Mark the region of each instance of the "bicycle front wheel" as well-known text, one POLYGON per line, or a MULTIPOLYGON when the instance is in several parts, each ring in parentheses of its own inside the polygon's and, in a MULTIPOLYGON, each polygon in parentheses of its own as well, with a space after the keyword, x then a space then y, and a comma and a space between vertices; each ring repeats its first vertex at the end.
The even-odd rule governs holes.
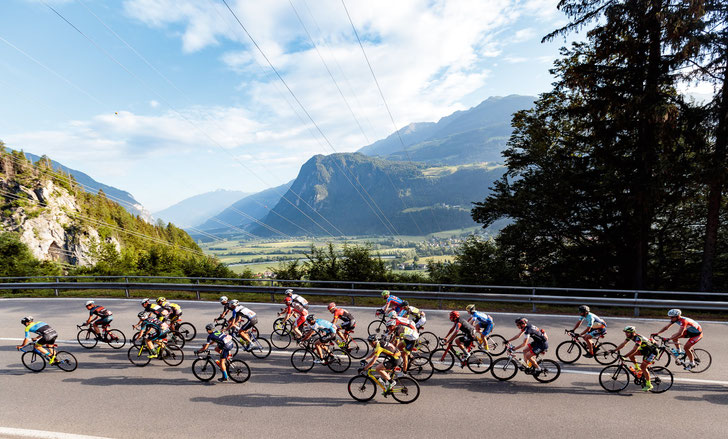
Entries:
POLYGON ((351 378, 348 383, 348 392, 353 399, 360 402, 367 402, 375 397, 377 386, 374 381, 369 376, 363 375, 358 375, 351 378))
POLYGON ((263 338, 257 338, 250 344, 250 352, 254 357, 262 359, 266 358, 270 355, 271 351, 271 344, 267 339, 263 338))
POLYGON ((502 336, 498 334, 491 334, 487 336, 488 340, 487 347, 488 345, 488 353, 492 356, 497 356, 501 355, 505 352, 507 345, 506 339, 502 336))
POLYGON ((184 322, 179 325, 177 330, 187 342, 192 341, 195 337, 197 333, 196 329, 193 324, 188 322, 184 322))
POLYGON ((410 358, 407 372, 415 379, 420 382, 428 380, 433 374, 434 370, 431 362, 430 361, 429 357, 422 355, 418 355, 410 358))
POLYGON ((194 376, 198 379, 204 382, 209 381, 213 379, 216 373, 216 367, 211 359, 202 359, 198 358, 193 362, 192 367, 192 371, 194 376))
POLYGON ((82 329, 78 332, 77 336, 77 340, 81 346, 87 349, 92 349, 97 345, 98 341, 95 333, 90 329, 82 329))
POLYGON ((712 362, 712 357, 710 353, 706 350, 698 348, 693 350, 694 359, 696 366, 689 371, 695 373, 701 373, 707 370, 711 366, 712 362))
POLYGON ((160 352, 161 358, 167 365, 172 366, 178 366, 183 362, 184 358, 184 354, 182 350, 179 346, 169 345, 163 348, 160 352))
POLYGON ((38 354, 34 352, 30 351, 31 352, 24 352, 21 358, 22 362, 25 367, 33 372, 39 372, 43 370, 46 366, 46 362, 43 355, 38 354))
POLYGON ((473 351, 467 361, 467 367, 474 373, 478 374, 482 374, 487 372, 491 369, 492 365, 492 358, 490 354, 485 351, 481 350, 473 351))
POLYGON ((294 351, 291 356, 291 363, 295 369, 301 372, 308 372, 313 368, 315 355, 310 351, 306 349, 301 348, 294 351))
POLYGON ((280 331, 280 332, 274 331, 271 335, 271 344, 276 348, 281 350, 287 348, 291 344, 292 338, 289 332, 280 331))
POLYGON ((436 349, 439 345, 439 337, 435 334, 429 331, 425 331, 420 333, 416 345, 418 350, 424 352, 430 352, 436 349))
POLYGON ((419 397, 420 391, 419 383, 413 379, 405 376, 403 377, 396 378, 396 383, 390 390, 393 398, 400 403, 407 404, 414 402, 419 397))
POLYGON ((228 362, 227 367, 228 377, 229 375, 230 379, 237 383, 242 383, 247 381, 250 377, 251 373, 250 369, 248 365, 244 360, 235 359, 228 362))
POLYGON ((77 361, 74 355, 66 351, 58 351, 53 364, 65 372, 70 372, 74 371, 77 367, 77 361))
POLYGON ((561 371, 559 364, 555 361, 548 359, 543 359, 538 362, 541 370, 540 374, 533 376, 536 380, 543 383, 547 383, 555 381, 560 375, 561 371))
POLYGON ((357 359, 363 359, 368 355, 369 351, 369 344, 364 339, 360 338, 352 338, 349 343, 347 349, 348 353, 352 358, 357 359))
POLYGON ((627 369, 621 365, 613 365, 605 367, 600 373, 599 378, 600 385, 607 391, 612 393, 619 392, 626 388, 630 382, 630 375, 627 369))
POLYGON ((128 352, 128 358, 131 363, 139 367, 143 367, 147 365, 151 360, 148 355, 148 351, 147 346, 144 345, 140 346, 131 346, 128 352))
POLYGON ((454 363, 454 358, 450 350, 439 348, 431 352, 429 357, 435 371, 441 372, 445 372, 449 370, 453 367, 454 363))
POLYGON ((336 373, 342 373, 349 369, 351 362, 351 357, 342 350, 338 349, 334 349, 330 354, 328 358, 327 365, 329 369, 336 373))
POLYGON ((179 347, 180 348, 184 348, 186 342, 184 337, 180 332, 176 331, 171 331, 167 334, 168 344, 169 345, 174 345, 179 347))
POLYGON ((126 338, 122 331, 117 329, 113 329, 108 331, 107 336, 107 343, 114 349, 120 349, 124 346, 126 342, 126 338))
POLYGON ((654 362, 653 361, 653 366, 666 367, 670 365, 672 359, 672 355, 668 348, 660 348, 657 356, 654 362))
POLYGON ((501 358, 497 359, 492 363, 491 372, 494 378, 498 379, 500 381, 506 381, 512 379, 516 374, 518 370, 518 365, 516 360, 506 357, 501 358))
POLYGON ((613 364, 618 359, 618 355, 616 351, 616 345, 610 342, 606 342, 600 344, 598 348, 595 352, 594 358, 599 364, 606 365, 613 364))
POLYGON ((562 342, 557 346, 556 351, 556 355, 559 360, 563 363, 568 364, 572 364, 578 360, 582 356, 581 348, 577 342, 572 339, 572 340, 562 342))
POLYGON ((368 334, 371 335, 379 335, 383 332, 385 328, 384 324, 384 320, 380 319, 381 320, 375 320, 371 322, 368 326, 368 334))
POLYGON ((653 387, 649 392, 656 393, 662 393, 668 390, 672 387, 674 379, 672 374, 667 368, 661 367, 655 367, 649 370, 651 381, 653 387))

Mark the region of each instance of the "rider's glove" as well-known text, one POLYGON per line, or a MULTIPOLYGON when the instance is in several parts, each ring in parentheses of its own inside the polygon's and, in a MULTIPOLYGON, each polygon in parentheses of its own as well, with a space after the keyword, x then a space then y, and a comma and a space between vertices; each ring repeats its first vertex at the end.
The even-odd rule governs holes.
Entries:
POLYGON ((366 365, 368 363, 364 360, 360 360, 360 364, 362 367, 366 365))

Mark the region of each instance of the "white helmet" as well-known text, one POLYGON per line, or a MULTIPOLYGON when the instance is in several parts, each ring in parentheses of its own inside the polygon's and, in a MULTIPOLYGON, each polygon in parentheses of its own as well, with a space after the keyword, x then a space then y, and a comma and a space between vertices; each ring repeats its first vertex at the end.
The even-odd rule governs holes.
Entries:
POLYGON ((285 292, 286 295, 292 295, 293 293, 293 289, 287 289, 285 292))
POLYGON ((141 304, 144 305, 145 305, 150 302, 150 299, 149 298, 145 298, 141 300, 141 304))
POLYGON ((237 306, 239 303, 240 302, 236 299, 231 300, 230 302, 233 306, 237 306))
POLYGON ((229 301, 227 300, 229 299, 225 296, 221 296, 219 299, 220 304, 221 303, 229 301))
POLYGON ((87 301, 85 305, 85 306, 94 305, 95 302, 92 300, 88 301, 87 301))
POLYGON ((680 317, 681 315, 681 310, 679 309, 672 309, 668 311, 667 315, 670 317, 680 317))

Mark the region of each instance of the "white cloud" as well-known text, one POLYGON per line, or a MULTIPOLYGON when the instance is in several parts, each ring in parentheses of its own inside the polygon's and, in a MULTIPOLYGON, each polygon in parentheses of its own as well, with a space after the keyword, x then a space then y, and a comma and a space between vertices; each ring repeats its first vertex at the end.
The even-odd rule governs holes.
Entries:
POLYGON ((159 102, 155 100, 150 100, 149 103, 150 107, 154 108, 158 108, 160 104, 159 103, 159 102))

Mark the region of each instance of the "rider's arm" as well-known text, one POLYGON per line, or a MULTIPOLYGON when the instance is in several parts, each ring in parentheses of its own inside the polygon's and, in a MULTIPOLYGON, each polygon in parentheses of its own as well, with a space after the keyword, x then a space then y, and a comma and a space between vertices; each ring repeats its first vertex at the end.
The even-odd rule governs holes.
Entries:
POLYGON ((527 335, 526 335, 523 340, 523 342, 519 345, 514 347, 513 349, 516 350, 522 348, 520 347, 525 347, 528 341, 529 336, 527 335))
POLYGON ((582 321, 583 320, 579 319, 576 324, 572 330, 572 332, 576 331, 577 328, 581 325, 582 321))
POLYGON ((677 339, 681 337, 686 331, 688 327, 688 325, 686 321, 684 324, 679 326, 679 330, 671 337, 669 338, 673 340, 673 341, 677 341, 677 339))
POLYGON ((461 326, 460 322, 456 322, 448 333, 445 338, 447 339, 447 343, 451 343, 453 339, 457 336, 458 332, 458 330, 461 326), (448 337, 449 336, 452 331, 452 336, 448 337))
POLYGON ((592 329, 592 327, 590 326, 588 327, 578 335, 582 336, 588 332, 590 332, 592 329))
POLYGON ((618 351, 624 347, 628 342, 628 340, 626 340, 621 343, 621 344, 616 347, 615 351, 618 351))

